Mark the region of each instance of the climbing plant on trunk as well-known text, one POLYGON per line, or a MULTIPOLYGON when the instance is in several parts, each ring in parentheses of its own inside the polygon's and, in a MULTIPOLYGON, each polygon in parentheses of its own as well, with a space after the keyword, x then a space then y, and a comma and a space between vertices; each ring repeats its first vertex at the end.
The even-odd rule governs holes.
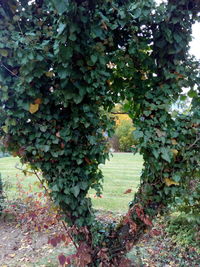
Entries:
POLYGON ((0 76, 1 84, 0 99, 1 107, 0 134, 8 151, 21 158, 22 163, 29 163, 33 171, 41 170, 55 202, 61 209, 65 220, 71 228, 72 235, 77 245, 76 257, 71 257, 66 260, 74 260, 78 266, 131 266, 125 255, 139 239, 146 229, 152 225, 152 219, 183 191, 192 179, 199 179, 199 83, 199 65, 188 53, 192 24, 199 19, 200 0, 169 0, 167 4, 156 5, 153 0, 134 1, 106 0, 54 0, 48 1, 0 0, 0 57, 1 63, 0 76), (95 218, 90 199, 87 194, 90 188, 94 188, 97 194, 101 194, 101 182, 103 177, 99 167, 108 157, 107 143, 103 133, 107 132, 110 137, 113 131, 113 123, 101 110, 110 111, 119 100, 126 100, 125 108, 134 122, 136 138, 140 141, 137 148, 144 157, 144 167, 141 177, 141 184, 126 214, 119 222, 104 223, 95 218), (193 98, 191 116, 181 116, 174 121, 170 113, 171 104, 180 96, 184 98, 183 88, 189 88, 189 96, 193 98))

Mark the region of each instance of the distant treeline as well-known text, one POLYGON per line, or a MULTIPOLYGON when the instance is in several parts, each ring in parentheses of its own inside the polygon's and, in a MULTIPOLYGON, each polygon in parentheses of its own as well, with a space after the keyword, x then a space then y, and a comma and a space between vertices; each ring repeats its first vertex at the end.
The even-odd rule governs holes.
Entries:
POLYGON ((0 158, 7 157, 11 156, 10 155, 9 153, 5 153, 0 151, 0 158))

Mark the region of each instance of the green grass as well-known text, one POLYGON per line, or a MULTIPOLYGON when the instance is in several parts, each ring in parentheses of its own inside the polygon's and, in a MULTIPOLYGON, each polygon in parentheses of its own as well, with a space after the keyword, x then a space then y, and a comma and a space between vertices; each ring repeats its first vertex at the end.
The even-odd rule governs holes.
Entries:
POLYGON ((138 155, 134 155, 130 153, 115 153, 105 165, 101 166, 104 176, 104 183, 103 198, 99 199, 94 199, 94 194, 90 193, 91 198, 95 208, 108 210, 120 212, 125 211, 129 202, 133 199, 134 194, 137 190, 140 175, 143 164, 142 156, 138 155), (129 194, 123 194, 128 189, 132 189, 132 192, 129 194))
MULTIPOLYGON (((130 153, 114 153, 106 163, 106 164, 101 166, 104 176, 104 184, 103 197, 98 199, 94 197, 96 193, 92 190, 88 193, 91 198, 94 206, 94 208, 113 211, 118 212, 124 212, 127 208, 128 203, 132 200, 135 192, 136 192, 143 163, 142 156, 138 155, 134 155, 130 153), (132 189, 132 192, 129 194, 123 194, 128 189, 132 189)), ((18 158, 8 157, 6 158, 0 158, 0 172, 4 180, 9 182, 10 186, 8 192, 7 192, 10 199, 16 197, 16 184, 19 178, 23 178, 23 185, 25 190, 27 191, 30 184, 33 185, 33 190, 39 190, 37 186, 33 184, 38 180, 34 175, 29 176, 25 176, 21 171, 16 169, 15 165, 20 162, 18 158)))

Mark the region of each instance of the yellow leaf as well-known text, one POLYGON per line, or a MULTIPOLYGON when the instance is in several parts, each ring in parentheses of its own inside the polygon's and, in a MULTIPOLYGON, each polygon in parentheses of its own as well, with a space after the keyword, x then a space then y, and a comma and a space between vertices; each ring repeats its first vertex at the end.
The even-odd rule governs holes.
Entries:
POLYGON ((29 112, 32 114, 36 113, 37 112, 39 108, 39 104, 30 104, 29 108, 29 112))
POLYGON ((174 155, 175 157, 178 153, 178 150, 174 149, 171 149, 171 151, 174 155))
POLYGON ((175 185, 179 185, 179 183, 174 181, 169 178, 165 178, 165 184, 168 186, 175 185))
POLYGON ((9 254, 8 256, 12 258, 13 258, 17 255, 15 253, 13 254, 9 254))
POLYGON ((2 130, 6 133, 8 133, 8 125, 7 127, 6 125, 2 127, 2 130))
POLYGON ((171 139, 171 143, 174 145, 178 144, 177 143, 176 139, 171 139))
POLYGON ((7 57, 8 55, 8 51, 5 49, 0 49, 0 53, 3 57, 7 57))
POLYGON ((50 71, 48 72, 46 72, 45 75, 50 78, 52 78, 54 75, 54 73, 50 71))

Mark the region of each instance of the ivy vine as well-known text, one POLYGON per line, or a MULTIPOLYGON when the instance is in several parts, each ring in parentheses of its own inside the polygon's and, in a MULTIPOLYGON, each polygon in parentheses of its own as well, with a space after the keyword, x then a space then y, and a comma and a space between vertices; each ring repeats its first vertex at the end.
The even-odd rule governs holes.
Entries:
MULTIPOLYGON (((55 202, 60 208, 78 246, 77 253, 79 259, 76 263, 80 266, 130 266, 130 262, 124 256, 139 239, 146 229, 152 225, 152 219, 172 201, 180 200, 181 195, 192 191, 191 185, 199 186, 200 166, 199 162, 200 140, 199 124, 200 80, 199 64, 188 52, 191 39, 192 25, 199 20, 200 0, 170 0, 165 4, 158 5, 152 0, 136 1, 106 0, 54 0, 48 1, 0 0, 0 135, 7 150, 21 159, 22 163, 28 163, 34 171, 41 170, 55 202), (126 100, 124 108, 133 120, 137 129, 134 133, 139 142, 136 148, 144 157, 144 167, 141 177, 141 184, 126 214, 118 224, 114 222, 107 224, 95 218, 90 199, 87 194, 89 189, 94 188, 100 195, 102 188, 102 174, 99 167, 109 156, 105 132, 112 136, 114 122, 101 111, 111 111, 115 103, 126 100), (192 102, 191 112, 187 115, 179 115, 175 120, 169 111, 171 106, 179 97, 186 98, 183 88, 187 88, 192 102)), ((194 214, 199 212, 199 196, 194 194, 188 207, 194 214)))

